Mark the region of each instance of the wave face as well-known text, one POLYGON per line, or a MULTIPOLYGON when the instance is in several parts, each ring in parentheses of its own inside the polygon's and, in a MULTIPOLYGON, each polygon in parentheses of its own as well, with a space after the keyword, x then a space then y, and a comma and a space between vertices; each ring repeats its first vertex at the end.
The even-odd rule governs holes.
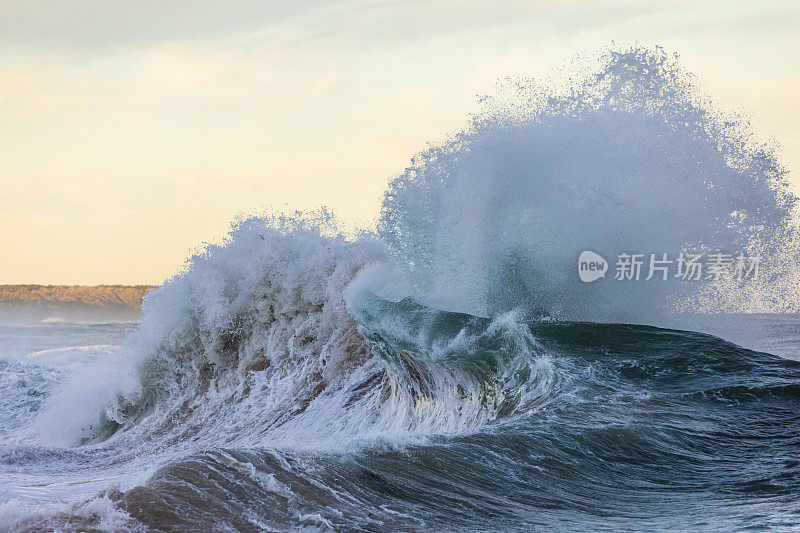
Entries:
MULTIPOLYGON (((694 311, 727 307, 742 294, 771 299, 767 281, 755 289, 729 284, 633 284, 615 293, 605 285, 580 284, 573 270, 579 249, 668 252, 688 246, 747 249, 774 260, 767 279, 786 281, 794 273, 783 261, 793 246, 792 199, 782 183, 786 175, 769 149, 753 145, 740 124, 726 123, 695 95, 687 76, 661 51, 635 50, 603 57, 602 68, 559 95, 526 83, 488 100, 470 130, 419 156, 388 190, 379 234, 345 239, 328 211, 238 220, 225 241, 191 257, 181 272, 145 297, 143 322, 118 346, 113 335, 60 347, 44 343, 0 362, 1 419, 12 429, 0 431, 0 503, 0 530, 258 531, 263 530, 527 530, 539 526, 596 530, 798 528, 800 362, 742 348, 708 334, 597 322, 633 316, 638 322, 656 322, 666 305, 689 304, 694 311)), ((797 317, 774 325, 775 344, 796 344, 797 317)), ((46 324, 41 331, 90 326, 46 324)))

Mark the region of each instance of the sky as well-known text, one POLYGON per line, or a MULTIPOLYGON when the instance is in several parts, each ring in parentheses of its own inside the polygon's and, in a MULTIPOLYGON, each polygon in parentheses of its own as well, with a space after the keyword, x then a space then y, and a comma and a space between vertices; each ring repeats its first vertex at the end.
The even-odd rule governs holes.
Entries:
POLYGON ((540 75, 580 53, 597 53, 612 44, 659 45, 677 54, 721 108, 749 115, 759 135, 779 143, 796 192, 800 185, 800 1, 735 1, 509 1, 464 0, 236 2, 216 0, 170 1, 5 0, 0 7, 0 283, 90 284, 111 283, 157 283, 174 273, 191 251, 224 235, 233 217, 266 208, 289 210, 328 206, 348 225, 367 228, 374 224, 387 182, 403 171, 412 156, 430 143, 464 127, 477 106, 477 95, 488 93, 500 77, 540 75))

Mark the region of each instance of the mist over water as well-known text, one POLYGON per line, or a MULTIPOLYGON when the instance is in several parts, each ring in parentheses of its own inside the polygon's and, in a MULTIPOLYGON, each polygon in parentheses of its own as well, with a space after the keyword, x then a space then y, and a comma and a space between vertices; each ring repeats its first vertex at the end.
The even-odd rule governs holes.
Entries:
MULTIPOLYGON (((288 530, 525 530, 541 526, 588 529, 719 529, 800 526, 795 496, 800 485, 797 362, 755 352, 702 333, 658 329, 676 312, 796 311, 796 205, 774 147, 756 142, 746 121, 718 113, 674 57, 657 48, 609 52, 569 67, 565 85, 510 79, 483 100, 468 129, 416 156, 387 190, 377 233, 347 238, 328 210, 248 218, 234 223, 226 239, 190 257, 180 272, 145 297, 143 321, 119 343, 121 325, 97 330, 97 341, 70 347, 76 325, 40 324, 54 340, 41 347, 41 330, 0 332, 34 344, 0 356, 0 408, 13 431, 0 432, 0 474, 11 481, 0 490, 0 530, 288 530), (611 260, 620 252, 677 254, 680 250, 743 252, 764 256, 758 282, 581 282, 576 271, 578 255, 589 249, 611 260)), ((797 319, 773 320, 764 345, 787 347, 797 343, 797 319)), ((736 329, 755 324, 739 316, 736 329)))

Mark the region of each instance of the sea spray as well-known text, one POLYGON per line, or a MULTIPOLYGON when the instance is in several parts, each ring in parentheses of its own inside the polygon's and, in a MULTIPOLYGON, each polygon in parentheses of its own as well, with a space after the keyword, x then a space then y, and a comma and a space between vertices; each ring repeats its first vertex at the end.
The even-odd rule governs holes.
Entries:
POLYGON ((379 233, 394 253, 405 261, 416 286, 415 294, 432 305, 487 316, 520 306, 534 316, 548 315, 571 320, 659 322, 680 303, 683 310, 736 310, 736 297, 711 296, 704 283, 612 283, 606 280, 593 284, 582 283, 574 273, 578 256, 589 249, 611 260, 621 253, 669 253, 673 258, 685 250, 740 252, 764 255, 765 276, 772 280, 798 257, 786 252, 790 235, 797 234, 792 218, 795 199, 787 187, 787 171, 778 161, 775 148, 755 140, 745 119, 720 113, 673 56, 659 49, 612 50, 577 69, 566 85, 550 87, 531 80, 506 80, 493 95, 483 97, 481 110, 472 118, 470 127, 416 156, 406 170, 389 184, 382 209, 379 233))
MULTIPOLYGON (((368 239, 348 240, 335 231, 335 221, 329 212, 322 210, 312 213, 247 218, 236 222, 222 244, 211 245, 188 259, 184 269, 146 297, 144 304, 145 317, 136 333, 127 340, 124 350, 135 360, 139 386, 122 391, 116 401, 104 406, 105 425, 116 431, 136 426, 146 416, 150 433, 187 437, 201 433, 217 440, 222 435, 245 435, 267 430, 280 416, 302 411, 328 385, 335 386, 369 358, 366 342, 357 334, 357 325, 344 308, 343 291, 358 270, 381 254, 383 248, 368 239), (227 409, 232 401, 237 404, 240 416, 222 416, 218 411, 227 409), (252 427, 257 412, 266 419, 261 427, 252 427)), ((101 424, 97 437, 107 437, 108 428, 101 424)))

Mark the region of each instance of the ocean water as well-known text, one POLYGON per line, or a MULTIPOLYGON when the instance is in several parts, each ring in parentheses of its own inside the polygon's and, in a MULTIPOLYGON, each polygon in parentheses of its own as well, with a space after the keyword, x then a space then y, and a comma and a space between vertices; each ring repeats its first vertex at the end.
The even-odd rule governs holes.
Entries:
MULTIPOLYGON (((48 325, 0 330, 0 342, 16 351, 1 363, 0 529, 229 531, 306 529, 317 530, 525 530, 538 526, 574 529, 647 530, 800 528, 800 459, 800 345, 797 338, 800 321, 796 316, 770 317, 771 329, 764 329, 764 317, 737 317, 737 327, 748 324, 777 344, 796 349, 794 360, 752 351, 706 334, 633 325, 555 322, 521 323, 511 316, 491 320, 433 310, 411 302, 372 301, 370 309, 384 318, 364 331, 376 359, 334 391, 308 395, 279 383, 277 396, 252 373, 230 390, 205 391, 206 397, 192 399, 189 391, 174 405, 155 411, 112 435, 76 446, 40 443, 48 431, 36 427, 44 409, 63 411, 63 405, 49 403, 71 380, 116 354, 133 325, 48 325)), ((85 431, 66 420, 45 417, 63 431, 85 431)), ((65 396, 76 404, 67 410, 86 408, 88 396, 65 396)))
POLYGON ((796 203, 774 147, 754 141, 746 120, 719 113, 674 58, 660 50, 638 49, 608 52, 578 68, 567 87, 554 88, 529 80, 510 81, 488 98, 468 129, 416 156, 387 189, 376 233, 345 237, 327 210, 237 220, 226 239, 189 258, 183 270, 145 298, 142 322, 126 324, 43 323, 0 327, 0 531, 118 531, 527 531, 537 527, 560 530, 781 530, 800 529, 800 334, 796 203), (577 255, 587 248, 609 258, 621 252, 677 253, 686 249, 740 251, 763 258, 761 277, 754 279, 579 281, 577 255))

